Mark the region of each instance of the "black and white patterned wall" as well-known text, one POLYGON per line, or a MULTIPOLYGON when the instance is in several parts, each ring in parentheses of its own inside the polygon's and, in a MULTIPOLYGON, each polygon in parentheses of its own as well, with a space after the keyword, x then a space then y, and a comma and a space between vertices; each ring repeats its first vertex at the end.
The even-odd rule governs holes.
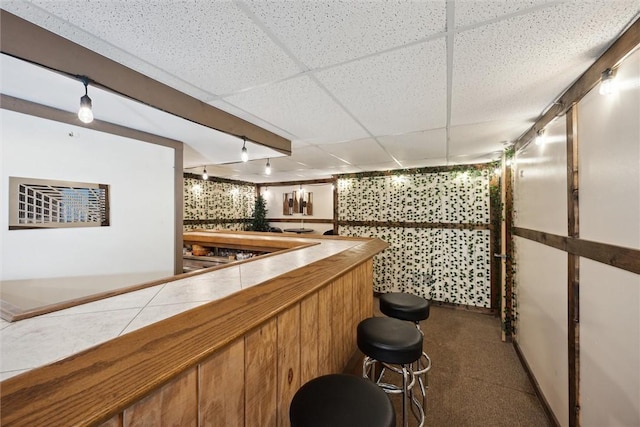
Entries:
POLYGON ((339 231, 340 235, 378 237, 387 242, 390 247, 374 258, 374 290, 380 292, 400 291, 412 293, 433 300, 472 306, 490 307, 490 230, 489 170, 472 172, 441 172, 403 175, 345 178, 338 180, 338 220, 343 222, 356 221, 394 222, 393 226, 340 225, 339 231), (453 224, 468 224, 479 225, 481 229, 452 229, 453 224), (403 222, 418 223, 405 226, 397 226, 403 222))
POLYGON ((246 224, 240 220, 252 217, 256 194, 254 185, 248 184, 221 182, 184 177, 184 220, 189 222, 183 226, 185 231, 196 229, 212 229, 243 230, 246 224))

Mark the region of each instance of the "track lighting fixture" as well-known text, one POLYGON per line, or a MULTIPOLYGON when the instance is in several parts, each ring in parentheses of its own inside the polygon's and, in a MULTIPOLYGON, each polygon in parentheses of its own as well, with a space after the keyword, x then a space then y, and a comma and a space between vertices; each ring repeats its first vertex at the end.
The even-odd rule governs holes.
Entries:
POLYGON ((265 173, 266 175, 270 175, 271 173, 271 168, 270 161, 268 158, 267 161, 265 168, 265 173))
POLYGON ((82 77, 81 80, 84 85, 85 89, 85 95, 81 97, 80 104, 80 108, 78 112, 78 118, 84 123, 90 123, 93 121, 92 104, 91 98, 88 95, 88 80, 86 77, 82 77))
POLYGON ((243 145, 241 154, 241 158, 243 162, 247 162, 248 160, 248 154, 246 146, 246 138, 243 138, 243 145))
POLYGON ((599 91, 600 95, 609 95, 614 93, 616 89, 615 84, 615 73, 612 69, 608 68, 602 72, 601 77, 599 91))
POLYGON ((206 165, 203 169, 202 179, 205 180, 207 180, 208 179, 208 175, 206 169, 206 165))

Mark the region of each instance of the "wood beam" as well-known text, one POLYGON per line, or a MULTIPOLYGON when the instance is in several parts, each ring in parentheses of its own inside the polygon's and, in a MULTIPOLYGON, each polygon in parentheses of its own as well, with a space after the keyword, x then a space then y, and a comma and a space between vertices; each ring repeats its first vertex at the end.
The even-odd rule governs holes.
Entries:
MULTIPOLYGON (((580 256, 572 253, 567 253, 568 266, 567 289, 567 296, 568 312, 567 316, 568 336, 568 375, 569 425, 573 427, 580 426, 580 331, 579 318, 580 314, 579 303, 579 276, 580 256)), ((567 191, 568 225, 568 236, 575 239, 579 239, 579 200, 578 193, 579 187, 578 158, 578 109, 577 104, 568 110, 566 117, 567 155, 567 191)))
POLYGON ((134 100, 193 122, 228 134, 246 138, 251 141, 271 148, 287 155, 291 155, 291 141, 194 98, 114 61, 12 14, 4 10, 0 10, 0 52, 69 75, 86 75, 96 85, 134 100))
POLYGON ((599 83, 602 72, 609 68, 615 68, 634 48, 640 44, 640 19, 638 19, 615 41, 607 51, 598 58, 592 66, 587 69, 569 89, 540 117, 536 121, 534 125, 519 138, 515 142, 515 150, 518 151, 525 147, 535 136, 538 130, 542 129, 554 119, 563 114, 576 103, 584 97, 593 87, 599 83))
POLYGON ((586 258, 633 273, 640 274, 640 250, 597 242, 557 235, 545 232, 527 229, 518 227, 513 227, 513 235, 528 239, 548 246, 586 258))

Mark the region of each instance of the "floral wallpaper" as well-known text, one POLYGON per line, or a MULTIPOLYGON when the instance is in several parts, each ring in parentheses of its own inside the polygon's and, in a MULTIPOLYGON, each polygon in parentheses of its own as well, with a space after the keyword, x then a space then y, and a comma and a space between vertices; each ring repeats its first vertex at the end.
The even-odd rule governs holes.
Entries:
POLYGON ((220 182, 209 180, 205 181, 198 178, 184 177, 184 219, 190 222, 184 225, 184 231, 196 229, 221 229, 244 230, 244 223, 236 221, 239 219, 250 218, 254 209, 256 193, 254 185, 249 184, 220 182), (217 224, 206 220, 216 220, 217 224), (196 220, 204 220, 200 224, 196 220), (227 222, 224 220, 237 220, 227 222))
POLYGON ((448 228, 447 224, 477 224, 488 225, 490 221, 489 202, 489 169, 472 173, 454 172, 442 172, 400 176, 382 176, 346 178, 338 180, 338 221, 410 222, 423 224, 421 228, 415 228, 415 224, 405 227, 341 225, 338 230, 340 235, 378 237, 387 242, 390 247, 374 258, 374 290, 381 292, 399 291, 408 292, 433 300, 482 307, 490 307, 490 231, 486 229, 464 229, 448 228))

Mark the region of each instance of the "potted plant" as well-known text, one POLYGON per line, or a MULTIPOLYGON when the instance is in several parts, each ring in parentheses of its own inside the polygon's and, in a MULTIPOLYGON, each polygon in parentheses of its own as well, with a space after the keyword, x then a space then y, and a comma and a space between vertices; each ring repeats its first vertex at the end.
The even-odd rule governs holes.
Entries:
POLYGON ((258 195, 255 201, 254 211, 250 226, 250 230, 255 231, 262 231, 264 232, 269 231, 269 225, 266 219, 267 210, 266 207, 266 203, 262 195, 258 195))

